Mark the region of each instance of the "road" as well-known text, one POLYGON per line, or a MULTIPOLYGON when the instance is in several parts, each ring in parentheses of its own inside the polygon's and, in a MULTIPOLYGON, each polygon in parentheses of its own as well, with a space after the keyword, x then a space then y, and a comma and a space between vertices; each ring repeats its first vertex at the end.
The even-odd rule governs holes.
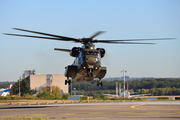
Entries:
POLYGON ((31 117, 39 117, 51 119, 56 120, 65 120, 63 119, 70 120, 95 120, 93 119, 100 120, 117 120, 122 119, 129 120, 133 119, 134 120, 142 120, 146 119, 153 120, 161 119, 165 120, 176 119, 180 119, 180 101, 153 101, 151 102, 131 102, 99 103, 90 103, 68 104, 63 104, 41 105, 33 105, 5 107, 0 107, 0 119, 10 118, 10 117, 14 118, 31 117))

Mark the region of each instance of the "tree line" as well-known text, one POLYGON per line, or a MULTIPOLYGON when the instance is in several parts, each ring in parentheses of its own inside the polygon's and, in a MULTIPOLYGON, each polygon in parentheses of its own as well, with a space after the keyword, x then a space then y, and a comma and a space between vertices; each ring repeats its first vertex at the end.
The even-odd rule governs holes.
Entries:
MULTIPOLYGON (((180 79, 178 78, 171 79, 163 78, 160 78, 156 79, 147 79, 130 81, 126 81, 126 89, 127 87, 127 82, 128 84, 129 92, 137 92, 137 94, 142 94, 161 95, 180 95, 180 79)), ((98 87, 97 84, 97 80, 93 80, 92 82, 81 82, 73 81, 72 85, 73 90, 75 87, 76 89, 77 94, 92 96, 95 94, 116 94, 116 82, 121 83, 121 91, 123 91, 123 80, 119 81, 120 80, 109 81, 103 80, 103 87, 98 87)), ((31 91, 28 83, 25 79, 20 82, 21 86, 21 96, 29 94, 30 96, 33 91, 32 89, 31 91)), ((13 89, 11 89, 11 95, 17 95, 19 92, 19 82, 16 82, 14 85, 13 89)), ((2 83, 4 84, 0 84, 0 88, 6 88, 11 84, 9 83, 2 83)), ((69 86, 69 94, 71 91, 71 86, 69 86)))
POLYGON ((14 84, 14 82, 0 82, 0 89, 4 88, 4 89, 8 88, 10 84, 14 84))
MULTIPOLYGON (((128 84, 129 92, 135 92, 143 94, 162 95, 180 95, 180 79, 178 78, 171 79, 163 78, 159 78, 157 79, 147 79, 130 81, 126 81, 126 89, 127 87, 127 82, 128 84)), ((90 95, 92 96, 94 93, 99 94, 99 93, 108 94, 115 94, 116 92, 116 82, 118 82, 118 86, 120 82, 121 84, 122 92, 123 90, 123 80, 119 81, 120 80, 109 81, 103 80, 103 87, 98 87, 97 84, 97 80, 95 80, 91 82, 81 82, 73 81, 72 85, 73 85, 72 89, 76 88, 77 94, 90 95)), ((71 90, 71 86, 69 86, 69 91, 71 90)))

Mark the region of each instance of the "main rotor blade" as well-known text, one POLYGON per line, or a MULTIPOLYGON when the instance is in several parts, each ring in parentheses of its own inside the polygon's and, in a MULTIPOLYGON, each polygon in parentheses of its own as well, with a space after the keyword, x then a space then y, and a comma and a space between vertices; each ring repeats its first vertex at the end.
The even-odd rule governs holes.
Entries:
POLYGON ((89 38, 92 39, 98 35, 106 31, 99 31, 97 32, 93 35, 89 38))
MULTIPOLYGON (((118 40, 97 40, 97 42, 111 41, 140 41, 153 40, 166 40, 177 39, 175 38, 155 38, 153 39, 132 39, 118 40)), ((96 40, 95 39, 95 41, 96 41, 96 40)))
POLYGON ((59 38, 45 37, 38 36, 24 35, 15 34, 3 33, 6 35, 18 36, 27 37, 38 38, 47 39, 58 40, 65 41, 69 41, 71 40, 66 40, 59 38))
POLYGON ((13 29, 22 31, 34 33, 44 35, 53 37, 60 38, 66 40, 64 39, 71 41, 79 42, 79 40, 77 39, 68 37, 56 35, 46 33, 34 31, 28 30, 17 28, 13 28, 13 29))
POLYGON ((54 50, 62 51, 66 52, 70 52, 71 50, 70 49, 66 49, 54 48, 54 50))
MULTIPOLYGON (((119 44, 156 44, 154 43, 145 43, 133 42, 122 42, 110 41, 97 41, 98 44, 98 42, 102 43, 106 43, 119 44)), ((95 40, 95 42, 96 42, 96 41, 95 40)))

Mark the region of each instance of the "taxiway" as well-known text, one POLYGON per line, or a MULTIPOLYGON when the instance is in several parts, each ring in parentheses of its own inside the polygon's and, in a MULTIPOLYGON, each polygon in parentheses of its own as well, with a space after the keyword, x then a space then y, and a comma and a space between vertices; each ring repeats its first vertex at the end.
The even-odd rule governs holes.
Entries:
POLYGON ((62 104, 40 105, 33 105, 5 107, 0 107, 0 119, 10 118, 10 117, 14 118, 29 117, 39 117, 51 119, 55 119, 62 120, 60 119, 81 120, 95 120, 93 119, 102 120, 117 120, 121 119, 132 120, 130 119, 136 120, 151 119, 155 120, 160 119, 166 120, 175 119, 180 119, 180 101, 153 101, 149 102, 126 102, 104 103, 89 103, 67 104, 62 104))

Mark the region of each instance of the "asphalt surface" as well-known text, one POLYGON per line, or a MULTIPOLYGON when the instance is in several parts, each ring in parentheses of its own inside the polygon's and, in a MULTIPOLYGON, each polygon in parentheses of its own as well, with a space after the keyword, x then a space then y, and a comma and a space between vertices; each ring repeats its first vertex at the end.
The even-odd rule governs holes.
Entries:
POLYGON ((180 119, 180 101, 154 101, 150 102, 128 102, 106 103, 91 103, 69 104, 63 104, 41 105, 33 105, 5 107, 0 107, 0 119, 13 118, 28 118, 34 117, 36 118, 41 117, 44 119, 46 118, 56 120, 65 120, 63 119, 70 120, 118 120, 122 119, 129 120, 142 120, 147 119, 152 120, 158 120, 160 119, 165 120, 176 119, 180 119))

